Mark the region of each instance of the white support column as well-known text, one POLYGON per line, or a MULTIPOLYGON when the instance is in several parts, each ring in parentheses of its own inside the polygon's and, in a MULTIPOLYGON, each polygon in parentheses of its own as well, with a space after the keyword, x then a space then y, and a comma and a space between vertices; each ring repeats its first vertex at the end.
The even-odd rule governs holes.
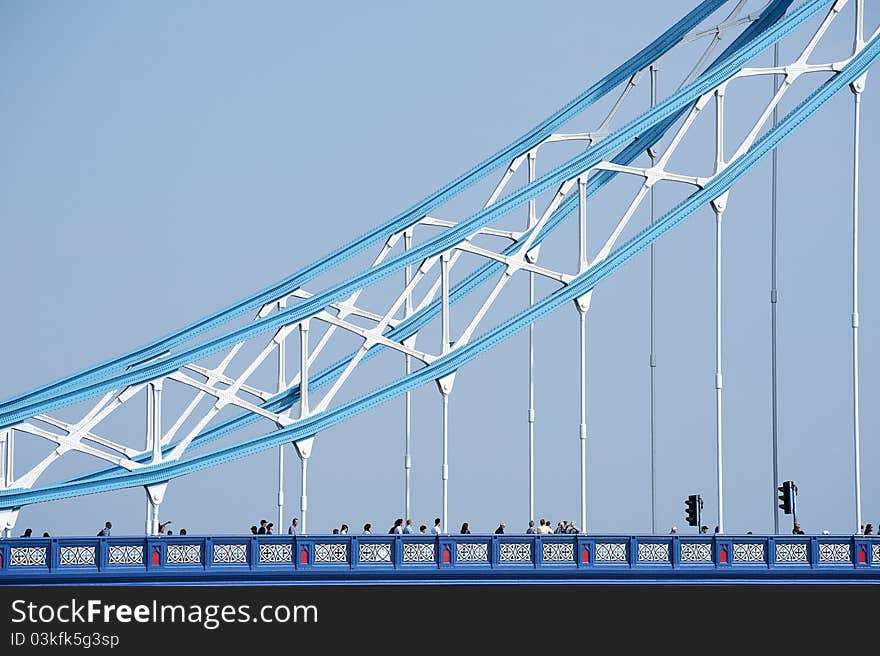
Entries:
POLYGON ((587 528, 586 521, 586 504, 587 500, 586 485, 586 398, 586 312, 582 310, 579 312, 580 326, 580 419, 579 430, 580 452, 580 512, 581 530, 586 532, 587 528))
POLYGON ((715 378, 716 400, 716 455, 717 477, 718 519, 718 532, 724 534, 723 521, 723 459, 722 436, 722 369, 721 346, 722 329, 721 318, 721 249, 722 241, 721 236, 723 212, 716 209, 715 269, 716 277, 716 338, 715 359, 716 369, 715 378))
MULTIPOLYGON (((771 384, 772 460, 772 481, 771 494, 774 534, 779 534, 779 517, 776 490, 779 484, 778 433, 778 403, 777 340, 777 217, 778 171, 778 147, 772 151, 771 231, 771 288, 770 292, 771 314, 771 384)), ((777 68, 779 60, 779 43, 774 45, 773 58, 773 65, 777 68)), ((773 75, 773 98, 778 92, 779 86, 778 75, 773 75)), ((773 107, 773 127, 778 123, 778 104, 773 107)))
POLYGON ((442 485, 442 529, 443 533, 448 533, 448 432, 448 421, 449 393, 442 392, 442 465, 441 469, 442 485))
MULTIPOLYGON (((306 418, 309 414, 309 338, 310 320, 306 319, 300 325, 300 361, 301 365, 300 388, 300 418, 306 418)), ((300 504, 301 516, 301 534, 307 534, 307 465, 311 452, 311 439, 308 439, 306 447, 297 443, 297 452, 301 461, 301 500, 300 504)))
MULTIPOLYGON (((655 431, 656 409, 656 387, 655 374, 656 364, 655 331, 655 248, 653 242, 650 247, 650 315, 649 319, 650 341, 649 365, 650 371, 650 431, 651 453, 651 517, 652 533, 658 533, 656 517, 656 448, 655 431)), ((650 67, 651 97, 651 108, 657 104, 657 65, 653 63, 650 67)), ((655 198, 654 185, 650 187, 650 224, 653 225, 655 218, 655 198)), ((649 148, 649 153, 652 169, 655 164, 655 153, 653 148, 649 148)))
MULTIPOLYGON (((589 302, 589 296, 576 299, 576 306, 579 316, 580 350, 580 414, 579 433, 580 455, 580 511, 581 531, 586 532, 587 528, 586 450, 587 427, 586 426, 586 313, 589 302)), ((587 178, 586 174, 578 179, 579 207, 579 272, 585 271, 588 266, 587 253, 587 229, 586 225, 587 213, 587 178)))
MULTIPOLYGON (((715 255, 715 311, 716 317, 715 366, 716 414, 716 457, 717 479, 718 532, 724 534, 723 517, 723 452, 722 429, 722 316, 721 312, 722 304, 722 273, 721 264, 722 242, 722 223, 727 197, 726 193, 711 203, 716 216, 715 255)), ((716 173, 724 166, 724 86, 715 92, 716 104, 716 173)))
MULTIPOLYGON (((441 382, 440 387, 442 398, 442 464, 441 468, 442 488, 442 524, 444 533, 448 533, 448 412, 450 389, 441 382)), ((449 269, 449 263, 450 255, 448 251, 441 254, 441 286, 442 308, 442 354, 448 353, 450 348, 449 269)))
MULTIPOLYGON (((405 456, 404 460, 405 480, 405 503, 404 518, 411 518, 411 469, 412 465, 411 456, 411 393, 409 389, 405 394, 405 456)), ((405 268, 405 285, 406 293, 404 318, 408 318, 412 313, 413 309, 411 292, 409 286, 412 280, 412 268, 408 264, 405 268)), ((413 233, 412 228, 404 232, 404 251, 409 251, 412 245, 413 233)), ((408 377, 412 370, 411 355, 405 354, 405 372, 408 377)))
POLYGON ((279 532, 281 532, 281 528, 284 527, 284 444, 279 445, 278 456, 278 522, 279 532))
POLYGON ((145 535, 147 536, 151 535, 152 531, 152 504, 149 497, 148 493, 147 496, 145 510, 145 535))
MULTIPOLYGON (((4 429, 0 431, 0 489, 5 489, 10 486, 12 479, 9 475, 8 467, 9 459, 9 445, 12 438, 13 429, 4 429)), ((10 531, 5 525, 0 525, 0 537, 11 537, 10 531)))
MULTIPOLYGON (((849 86, 854 95, 852 220, 853 231, 852 250, 852 312, 851 321, 853 332, 852 342, 853 362, 853 423, 855 515, 854 533, 860 533, 862 524, 861 505, 860 457, 859 363, 859 354, 858 331, 859 325, 858 292, 859 270, 858 258, 859 210, 859 172, 860 150, 860 109, 861 95, 865 87, 866 76, 864 75, 849 86)), ((857 0, 855 8, 854 53, 860 51, 864 46, 864 0, 857 0)))
MULTIPOLYGON (((147 384, 147 429, 148 433, 147 441, 152 451, 151 464, 159 463, 162 457, 161 440, 162 433, 161 426, 161 399, 163 383, 162 378, 147 384)), ((156 535, 159 531, 159 512, 161 501, 164 495, 164 486, 162 495, 152 495, 149 486, 146 490, 148 498, 147 516, 149 525, 147 530, 148 534, 156 535)))
POLYGON ((163 383, 162 378, 149 384, 149 394, 152 400, 151 407, 151 412, 152 418, 151 425, 151 429, 153 433, 151 442, 153 450, 153 462, 159 462, 162 456, 161 441, 162 430, 161 429, 161 399, 163 383))
POLYGON ((0 431, 0 489, 4 489, 8 488, 11 481, 8 476, 7 467, 8 445, 11 438, 12 429, 4 429, 0 431))
POLYGON ((309 341, 310 319, 306 319, 300 325, 300 359, 301 365, 300 388, 300 419, 308 417, 309 411, 309 341))
POLYGON ((157 535, 159 531, 159 512, 160 504, 150 501, 151 506, 152 510, 152 520, 151 535, 157 535))
MULTIPOLYGON (((159 379, 150 385, 153 402, 152 410, 153 414, 153 419, 152 423, 154 435, 153 436, 153 458, 154 462, 160 460, 162 455, 161 444, 162 429, 161 416, 161 403, 163 380, 159 379)), ((158 534, 159 530, 159 510, 161 502, 155 503, 154 520, 155 527, 154 534, 158 534)))
MULTIPOLYGON (((278 450, 278 494, 277 498, 278 508, 278 533, 282 532, 284 528, 284 444, 280 444, 278 450)), ((279 394, 286 388, 286 338, 283 338, 278 341, 278 355, 277 390, 279 394)), ((287 307, 287 301, 286 297, 279 300, 279 312, 287 307)))
POLYGON ((865 78, 863 77, 851 85, 854 96, 853 166, 852 217, 852 312, 851 321, 852 327, 853 419, 855 516, 854 533, 860 533, 862 524, 861 501, 860 462, 859 355, 859 343, 858 339, 859 319, 858 289, 859 277, 858 244, 859 230, 859 170, 860 148, 860 106, 861 94, 864 89, 865 78))
MULTIPOLYGON (((535 433, 535 386, 534 363, 534 323, 529 323, 529 406, 528 410, 529 438, 528 448, 529 458, 529 520, 535 521, 534 482, 534 455, 535 433)), ((536 152, 531 150, 528 154, 528 183, 534 182, 536 174, 536 152)), ((528 228, 534 226, 537 220, 536 213, 536 201, 533 197, 528 203, 528 228)), ((535 304, 535 272, 529 271, 529 308, 535 304)))
POLYGON ((301 454, 301 501, 300 505, 301 515, 301 532, 303 535, 307 534, 307 469, 308 457, 303 457, 301 454))
POLYGON ((12 486, 15 480, 14 472, 15 450, 15 433, 14 429, 10 429, 8 434, 6 456, 6 474, 7 486, 12 486))
MULTIPOLYGON (((155 432, 153 428, 153 406, 154 400, 152 390, 152 386, 148 384, 146 398, 146 421, 145 446, 145 451, 150 452, 155 462, 154 443, 154 438, 155 432)), ((147 491, 146 507, 145 536, 153 535, 153 508, 148 489, 147 491)))

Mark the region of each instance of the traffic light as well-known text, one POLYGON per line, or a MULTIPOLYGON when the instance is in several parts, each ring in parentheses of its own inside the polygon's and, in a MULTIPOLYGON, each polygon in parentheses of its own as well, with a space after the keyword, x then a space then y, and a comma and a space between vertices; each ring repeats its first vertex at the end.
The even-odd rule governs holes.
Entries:
POLYGON ((702 496, 694 494, 695 495, 689 495, 685 501, 686 507, 686 520, 689 526, 700 526, 700 513, 703 506, 702 496))
POLYGON ((781 493, 778 498, 781 502, 778 507, 786 514, 792 514, 795 510, 797 490, 796 484, 792 481, 785 481, 777 488, 781 493))

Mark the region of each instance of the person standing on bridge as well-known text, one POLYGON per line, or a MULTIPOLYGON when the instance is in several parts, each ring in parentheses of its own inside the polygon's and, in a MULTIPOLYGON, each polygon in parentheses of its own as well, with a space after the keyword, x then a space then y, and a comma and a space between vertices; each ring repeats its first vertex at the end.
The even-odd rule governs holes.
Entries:
POLYGON ((470 531, 468 522, 464 522, 461 527, 460 533, 463 534, 471 534, 471 531, 470 531))
POLYGON ((371 523, 365 523, 363 527, 363 534, 367 535, 372 534, 371 527, 372 529, 372 527, 371 523))
POLYGON ((108 537, 111 533, 112 526, 112 522, 107 521, 103 529, 99 531, 98 536, 108 537))
POLYGON ((438 534, 438 536, 441 532, 441 519, 439 518, 435 518, 434 526, 432 528, 432 533, 434 534, 438 534))
POLYGON ((526 531, 526 534, 535 534, 537 533, 537 529, 535 528, 535 524, 534 520, 530 520, 528 524, 528 527, 526 531))
POLYGON ((397 518, 388 533, 391 534, 403 534, 403 518, 397 518))
POLYGON ((294 535, 294 536, 298 534, 298 518, 293 517, 290 525, 287 531, 289 535, 294 535))
POLYGON ((261 519, 259 530, 258 528, 257 534, 262 535, 267 533, 267 520, 263 519, 262 521, 261 519))
POLYGON ((506 524, 502 521, 496 529, 494 534, 504 534, 505 530, 506 524))
POLYGON ((407 519, 406 524, 403 530, 404 535, 405 534, 414 534, 415 530, 412 519, 407 519))

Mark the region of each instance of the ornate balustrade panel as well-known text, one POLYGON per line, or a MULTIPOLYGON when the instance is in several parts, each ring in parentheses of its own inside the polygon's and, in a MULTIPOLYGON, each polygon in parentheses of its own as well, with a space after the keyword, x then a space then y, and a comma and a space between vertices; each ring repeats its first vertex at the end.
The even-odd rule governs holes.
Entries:
POLYGON ((325 581, 367 580, 385 583, 410 580, 467 581, 542 581, 677 580, 708 583, 721 580, 760 581, 784 580, 831 581, 869 580, 880 582, 880 536, 599 536, 584 534, 570 536, 503 535, 379 536, 254 536, 94 537, 46 539, 24 538, 0 539, 0 584, 39 584, 57 582, 67 584, 172 582, 205 583, 273 580, 309 583, 325 581))

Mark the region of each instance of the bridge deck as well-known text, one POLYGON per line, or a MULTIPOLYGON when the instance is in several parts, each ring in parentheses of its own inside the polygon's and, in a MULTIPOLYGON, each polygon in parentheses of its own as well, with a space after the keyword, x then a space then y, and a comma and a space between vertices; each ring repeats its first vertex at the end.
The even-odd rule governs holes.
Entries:
POLYGON ((503 535, 368 535, 248 536, 230 535, 196 536, 15 538, 0 540, 0 585, 45 584, 228 584, 279 583, 283 584, 394 583, 708 583, 849 582, 880 583, 880 536, 777 536, 731 535, 718 536, 527 535, 507 534, 503 535))

